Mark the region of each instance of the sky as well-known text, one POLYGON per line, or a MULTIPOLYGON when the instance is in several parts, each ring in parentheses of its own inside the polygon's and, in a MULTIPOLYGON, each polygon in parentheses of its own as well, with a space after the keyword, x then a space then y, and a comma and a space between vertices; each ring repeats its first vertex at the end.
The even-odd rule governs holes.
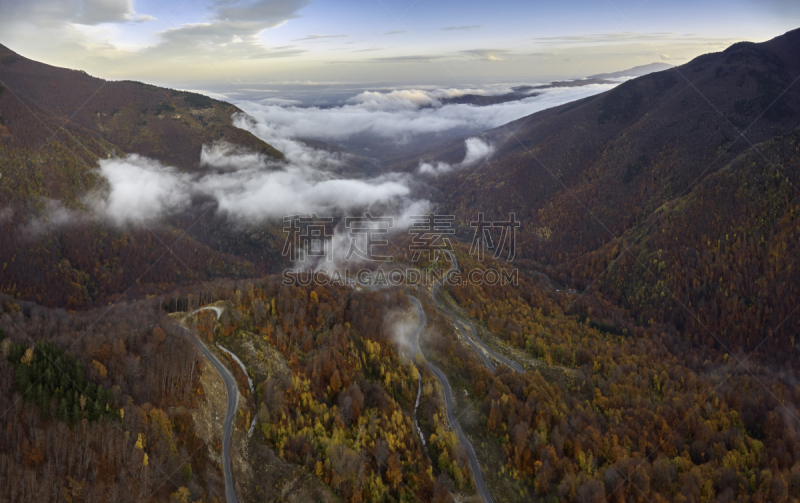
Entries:
POLYGON ((452 88, 491 84, 543 82, 580 77, 655 62, 679 64, 698 55, 720 50, 739 40, 763 41, 800 26, 800 2, 789 0, 553 0, 547 1, 479 0, 0 0, 0 42, 26 57, 54 65, 82 69, 95 76, 113 80, 132 79, 187 89, 246 92, 250 87, 303 88, 346 86, 363 89, 379 86, 437 86, 452 88))

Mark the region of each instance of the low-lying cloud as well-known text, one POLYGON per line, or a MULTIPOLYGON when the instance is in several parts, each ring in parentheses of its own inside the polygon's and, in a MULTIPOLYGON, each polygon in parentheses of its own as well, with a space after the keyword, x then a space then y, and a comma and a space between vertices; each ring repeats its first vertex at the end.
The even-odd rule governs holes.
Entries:
POLYGON ((489 89, 440 89, 430 90, 412 89, 394 90, 387 92, 365 91, 347 100, 348 104, 357 106, 370 111, 384 111, 413 110, 425 107, 443 107, 442 99, 453 98, 471 94, 484 95, 484 96, 505 94, 511 92, 511 88, 503 87, 489 89))
POLYGON ((343 105, 330 107, 283 106, 272 101, 258 102, 238 102, 238 106, 250 114, 263 130, 271 129, 270 135, 291 138, 306 138, 330 142, 342 141, 364 134, 399 142, 407 142, 420 135, 446 133, 450 131, 466 131, 471 134, 497 127, 536 112, 611 89, 616 84, 591 84, 586 86, 536 90, 537 94, 518 100, 484 106, 447 103, 441 100, 470 94, 489 96, 509 93, 511 89, 505 86, 480 89, 407 89, 384 92, 366 91, 349 98, 343 105))
MULTIPOLYGON (((362 216, 367 213, 377 216, 392 216, 393 221, 389 236, 410 227, 412 216, 425 214, 430 208, 429 201, 413 197, 410 186, 414 176, 406 173, 390 173, 359 178, 335 176, 329 169, 342 163, 342 155, 312 148, 289 139, 270 138, 284 148, 286 159, 282 161, 223 142, 203 146, 199 163, 205 170, 198 173, 186 173, 151 159, 134 154, 100 161, 97 170, 104 182, 83 199, 85 211, 64 207, 60 201, 47 201, 43 212, 36 216, 30 215, 21 231, 26 238, 35 240, 53 229, 100 222, 124 228, 157 226, 161 219, 188 209, 197 201, 215 203, 218 214, 226 216, 233 225, 282 221, 287 216, 316 214, 320 217, 362 216)), ((351 236, 343 227, 342 218, 338 220, 331 242, 331 262, 324 260, 308 260, 303 266, 325 271, 344 264, 351 247, 351 236)), ((251 118, 240 116, 236 119, 243 125, 258 130, 257 125, 251 118)), ((12 209, 0 209, 0 222, 13 217, 12 209)), ((366 243, 359 243, 360 249, 367 249, 366 243)), ((358 262, 358 256, 348 260, 358 262)))
POLYGON ((220 211, 239 219, 251 222, 293 214, 319 213, 323 214, 336 213, 382 204, 408 196, 411 192, 402 176, 384 176, 362 179, 331 178, 328 174, 309 166, 290 164, 277 169, 270 169, 267 163, 244 165, 234 173, 213 173, 203 177, 194 184, 194 188, 203 193, 212 195, 218 202, 220 211))
MULTIPOLYGON (((49 199, 44 202, 44 210, 41 216, 34 216, 27 218, 24 224, 21 228, 21 233, 24 238, 33 240, 37 239, 45 233, 56 228, 64 228, 89 221, 91 218, 84 213, 77 210, 65 207, 61 201, 49 199)), ((5 211, 9 211, 9 220, 13 215, 13 211, 6 209, 5 211)))
POLYGON ((473 137, 465 140, 466 152, 464 159, 459 163, 454 165, 444 162, 436 162, 435 164, 426 162, 420 162, 418 169, 419 174, 438 176, 455 170, 474 165, 480 161, 484 160, 491 156, 494 151, 494 147, 480 138, 473 137))
POLYGON ((397 346, 399 351, 407 357, 412 358, 419 350, 419 343, 414 337, 420 321, 413 310, 404 310, 396 309, 386 314, 383 321, 384 325, 387 327, 393 343, 397 346))
POLYGON ((118 225, 148 223, 170 213, 187 209, 196 196, 211 197, 218 206, 218 211, 239 222, 254 223, 272 219, 280 219, 286 215, 315 213, 336 215, 379 205, 407 205, 410 194, 408 175, 392 174, 360 179, 335 178, 319 166, 337 162, 335 158, 325 159, 325 152, 307 148, 307 152, 291 151, 294 158, 305 162, 280 162, 259 154, 246 151, 226 143, 203 146, 200 165, 212 168, 209 172, 194 175, 180 172, 157 161, 136 155, 100 161, 99 171, 109 185, 89 195, 85 201, 97 217, 106 219, 118 225))
MULTIPOLYGON (((99 161, 97 171, 105 182, 83 199, 87 213, 65 208, 58 202, 49 203, 41 217, 29 219, 27 233, 39 235, 54 227, 89 221, 103 221, 119 226, 155 225, 162 218, 190 209, 195 204, 213 202, 218 213, 229 218, 233 225, 280 221, 285 216, 314 214, 337 217, 370 213, 374 216, 393 216, 393 233, 408 228, 412 216, 427 213, 431 202, 414 196, 413 186, 424 183, 424 177, 434 176, 475 165, 491 157, 495 148, 482 138, 473 136, 465 140, 465 157, 457 164, 421 162, 415 173, 351 171, 356 156, 345 151, 332 151, 312 146, 298 138, 327 141, 348 138, 353 135, 374 134, 377 138, 372 145, 390 142, 401 145, 410 138, 430 133, 488 129, 543 109, 603 91, 612 85, 588 85, 582 87, 539 90, 533 95, 514 101, 485 106, 447 103, 448 99, 470 94, 488 96, 508 94, 512 88, 499 86, 482 89, 401 89, 383 92, 364 91, 354 95, 342 105, 333 107, 303 107, 271 98, 260 103, 238 103, 246 112, 232 116, 234 125, 250 132, 281 151, 286 159, 279 160, 224 142, 204 145, 199 156, 200 172, 187 173, 152 159, 133 154, 99 161)), ((336 227, 332 245, 335 257, 345 256, 351 243, 341 228, 336 227)))
POLYGON ((124 158, 107 159, 99 161, 99 172, 108 181, 108 187, 92 193, 87 198, 88 206, 93 209, 96 215, 104 217, 118 224, 137 223, 145 223, 158 218, 167 212, 177 210, 188 206, 191 198, 192 186, 191 176, 153 160, 132 153, 124 158))
POLYGON ((11 221, 14 215, 14 213, 13 209, 9 208, 0 208, 0 223, 6 223, 11 221))

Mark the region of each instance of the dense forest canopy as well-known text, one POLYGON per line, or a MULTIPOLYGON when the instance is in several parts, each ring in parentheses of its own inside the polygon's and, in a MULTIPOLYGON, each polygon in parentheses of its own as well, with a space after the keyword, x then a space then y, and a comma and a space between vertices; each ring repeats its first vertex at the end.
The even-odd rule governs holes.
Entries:
MULTIPOLYGON (((37 63, 0 48, 0 277, 0 501, 221 501, 225 496, 222 420, 227 399, 224 383, 198 347, 218 357, 236 380, 233 446, 235 489, 240 498, 337 501, 459 501, 478 497, 468 447, 479 453, 481 471, 498 501, 595 502, 797 502, 800 489, 800 391, 797 361, 800 354, 800 248, 800 86, 800 29, 761 44, 742 42, 679 66, 626 81, 607 92, 532 115, 482 135, 496 150, 491 162, 469 171, 452 170, 425 184, 443 212, 454 214, 454 252, 461 270, 518 268, 518 282, 504 285, 470 284, 366 289, 352 285, 282 284, 283 234, 278 223, 233 225, 205 199, 153 226, 113 226, 91 218, 59 222, 52 208, 84 215, 86 194, 103 183, 94 171, 98 160, 133 151, 195 174, 202 145, 224 137, 255 155, 281 160, 284 155, 232 123, 233 106, 204 96, 135 82, 105 82, 80 72, 37 63), (470 253, 471 221, 483 211, 488 219, 520 216, 515 251, 480 260, 470 253), (471 444, 463 445, 447 418, 447 394, 426 360, 452 381, 455 411, 471 444), (425 320, 419 332, 421 355, 410 355, 406 330, 425 320), (511 368, 481 353, 472 336, 521 368, 511 368), (425 318, 417 314, 411 295, 420 299, 425 318)), ((452 164, 465 157, 463 140, 438 146, 423 158, 452 164)), ((398 251, 395 263, 444 274, 451 263, 431 260, 414 262, 398 251)), ((396 169, 412 172, 420 159, 397 161, 396 169)), ((391 243, 407 249, 406 235, 391 243)))

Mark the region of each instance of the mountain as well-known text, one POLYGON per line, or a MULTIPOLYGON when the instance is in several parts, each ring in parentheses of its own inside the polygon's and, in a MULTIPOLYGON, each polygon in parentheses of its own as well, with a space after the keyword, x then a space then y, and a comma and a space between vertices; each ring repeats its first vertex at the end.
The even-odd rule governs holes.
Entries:
MULTIPOLYGON (((0 443, 0 500, 217 501, 234 489, 241 501, 447 501, 480 499, 483 478, 495 501, 753 501, 796 502, 800 487, 796 332, 800 326, 800 244, 800 137, 797 89, 791 88, 800 71, 798 31, 763 44, 742 43, 679 67, 636 78, 606 93, 548 110, 484 134, 498 154, 487 162, 423 181, 445 209, 456 214, 461 237, 448 264, 419 262, 430 273, 454 266, 470 273, 509 265, 489 257, 481 264, 469 251, 470 221, 483 211, 491 221, 515 210, 522 223, 517 242, 518 283, 461 281, 435 288, 362 289, 333 284, 284 285, 280 274, 248 279, 269 269, 279 226, 235 228, 203 198, 154 229, 120 228, 82 215, 84 193, 99 184, 92 170, 100 158, 128 152, 146 153, 187 172, 196 171, 199 146, 219 136, 278 158, 269 146, 231 128, 225 117, 238 109, 200 97, 139 84, 99 82, 99 91, 121 89, 110 106, 135 103, 85 116, 60 85, 97 82, 5 53, 1 58, 0 139, 0 410, 5 411, 0 443), (210 367, 191 341, 201 342, 230 364, 240 395, 210 367), (238 402, 230 443, 220 436, 227 403, 238 402), (225 485, 221 467, 230 454, 235 486, 225 485), (117 303, 130 292, 141 300, 117 303), (421 353, 409 359, 409 342, 421 353)), ((438 143, 425 157, 456 163, 464 157, 464 140, 438 143)), ((377 164, 357 155, 340 173, 367 173, 377 164)), ((413 171, 420 161, 409 154, 394 167, 413 171)))
POLYGON ((651 63, 649 64, 636 66, 631 68, 615 72, 599 74, 587 77, 589 79, 609 79, 629 77, 638 77, 651 73, 668 69, 673 68, 673 65, 662 63, 651 63))
POLYGON ((35 194, 68 200, 75 197, 76 190, 93 185, 91 170, 95 167, 97 159, 133 152, 185 170, 195 169, 199 162, 202 144, 222 139, 282 159, 282 154, 250 133, 233 126, 231 116, 239 110, 234 106, 199 94, 162 88, 131 81, 113 82, 92 77, 82 71, 55 67, 29 60, 0 45, 0 149, 7 172, 0 195, 0 205, 15 200, 26 199, 35 194), (26 164, 32 157, 36 162, 26 164))
MULTIPOLYGON (((589 286, 626 249, 625 243, 636 242, 648 247, 664 238, 648 225, 655 220, 671 220, 675 208, 684 208, 704 186, 711 196, 690 205, 691 214, 721 221, 737 214, 743 229, 751 229, 765 201, 749 201, 754 206, 730 211, 729 193, 707 188, 726 179, 714 174, 757 159, 762 154, 739 157, 754 148, 779 152, 768 169, 774 176, 793 178, 792 136, 776 138, 794 132, 800 124, 800 86, 791 86, 800 73, 800 29, 763 43, 738 42, 722 52, 703 55, 684 65, 632 79, 607 92, 537 113, 483 134, 497 151, 487 164, 457 171, 436 179, 437 198, 442 204, 441 212, 455 213, 461 234, 469 240, 472 231, 467 224, 483 211, 488 219, 501 219, 513 211, 523 222, 516 244, 518 262, 547 271, 555 278, 582 288, 589 286)), ((704 329, 699 321, 717 316, 719 297, 733 293, 713 270, 677 269, 674 274, 692 270, 700 277, 684 276, 671 292, 652 290, 662 277, 645 268, 630 276, 618 271, 614 277, 601 278, 600 284, 644 321, 674 321, 697 332, 704 329), (689 293, 688 284, 698 282, 707 287, 701 303, 689 293), (706 313, 687 317, 674 313, 689 305, 706 313), (652 297, 672 296, 678 296, 654 309, 652 297)), ((686 219, 687 229, 671 229, 677 248, 706 249, 697 239, 707 241, 724 230, 717 227, 706 236, 693 227, 705 220, 686 219)), ((798 183, 789 188, 758 193, 759 197, 783 202, 775 218, 787 218, 795 210, 798 183)), ((756 271, 745 275, 735 253, 730 262, 717 258, 715 263, 729 274, 752 278, 769 277, 768 264, 760 263, 756 271)), ((790 312, 791 298, 770 282, 771 294, 783 307, 762 307, 762 321, 790 312)), ((463 140, 448 144, 429 154, 430 159, 457 163, 465 154, 463 140)), ((723 341, 733 342, 732 327, 739 319, 731 316, 720 319, 723 341)), ((746 294, 736 294, 745 307, 759 304, 746 294)), ((656 269, 666 267, 674 258, 656 261, 656 269)), ((759 257, 768 258, 770 252, 759 248, 759 257)), ((769 224, 758 232, 777 232, 769 224)), ((753 337, 741 347, 755 347, 753 337)), ((399 169, 414 169, 411 161, 399 169)))
MULTIPOLYGON (((800 129, 750 148, 724 167, 707 176, 685 195, 664 204, 637 226, 626 233, 617 248, 629 246, 629 253, 616 252, 618 259, 599 279, 598 286, 612 301, 631 310, 643 325, 652 320, 669 320, 689 339, 697 345, 712 345, 722 352, 761 349, 773 359, 791 362, 795 353, 795 338, 800 320, 797 309, 800 304, 800 273, 796 264, 800 253, 800 221, 797 217, 800 212, 800 129)), ((596 255, 610 259, 616 254, 607 247, 596 255)))
POLYGON ((453 97, 441 98, 439 101, 443 104, 464 104, 476 106, 486 106, 521 100, 527 98, 538 96, 537 90, 568 87, 580 87, 595 84, 611 84, 613 82, 599 78, 590 77, 585 79, 562 81, 555 81, 548 84, 536 85, 537 86, 525 85, 513 87, 511 92, 500 95, 465 94, 453 97))
MULTIPOLYGON (((27 59, 0 45, 0 224, 5 230, 0 236, 0 290, 41 304, 74 307, 113 300, 131 287, 133 292, 159 291, 176 282, 202 279, 220 275, 251 275, 256 268, 252 263, 208 246, 184 233, 200 215, 206 215, 207 203, 201 200, 193 211, 169 225, 151 229, 120 229, 89 219, 74 218, 52 226, 65 212, 48 211, 53 206, 80 214, 84 208, 82 197, 101 182, 96 173, 97 160, 134 152, 188 172, 198 170, 202 145, 223 140, 280 160, 283 154, 250 133, 234 126, 230 117, 240 110, 232 105, 197 94, 126 81, 114 82, 92 77, 81 71, 59 68, 27 59)), ((204 222, 206 228, 225 224, 219 221, 204 222)))

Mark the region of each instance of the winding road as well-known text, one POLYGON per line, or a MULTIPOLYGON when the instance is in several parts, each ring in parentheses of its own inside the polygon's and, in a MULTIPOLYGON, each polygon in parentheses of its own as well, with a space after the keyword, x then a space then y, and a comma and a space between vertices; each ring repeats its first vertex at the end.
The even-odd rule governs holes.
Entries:
POLYGON ((453 319, 466 326, 470 329, 471 335, 466 334, 466 338, 468 342, 480 357, 491 372, 494 372, 495 366, 493 359, 513 369, 519 374, 525 371, 524 367, 519 363, 503 356, 490 349, 478 335, 475 327, 473 323, 463 318, 456 313, 449 309, 438 299, 437 294, 439 289, 445 281, 449 279, 451 275, 458 271, 458 264, 455 255, 448 251, 446 252, 452 264, 452 267, 442 280, 435 285, 432 290, 432 296, 438 307, 444 312, 450 315, 453 319))
MULTIPOLYGON (((238 503, 234 485, 231 465, 230 450, 234 416, 238 406, 238 387, 235 378, 224 365, 193 332, 185 329, 192 336, 191 338, 202 353, 212 364, 217 370, 225 383, 228 402, 226 415, 223 424, 222 464, 225 484, 225 494, 227 503, 238 503)), ((192 315, 205 310, 215 311, 218 321, 222 313, 222 309, 218 307, 204 307, 189 313, 192 315)))
MULTIPOLYGON (((434 375, 439 381, 444 391, 447 418, 451 428, 456 434, 461 444, 466 448, 476 488, 479 494, 485 503, 493 503, 493 499, 484 480, 474 449, 470 441, 461 428, 454 411, 454 407, 451 387, 444 373, 431 363, 425 360, 426 366, 434 375)), ((409 296, 417 311, 420 318, 420 323, 412 336, 412 346, 414 351, 425 359, 420 349, 419 344, 419 335, 427 323, 425 314, 419 299, 410 295, 409 296)), ((419 395, 417 399, 417 405, 419 400, 419 395)))
MULTIPOLYGON (((440 369, 426 360, 419 347, 419 335, 426 325, 426 316, 419 300, 415 297, 408 295, 420 316, 420 323, 412 337, 412 345, 414 353, 421 355, 427 367, 439 381, 443 388, 448 422, 467 452, 475 486, 477 491, 485 503, 494 503, 484 479, 473 446, 461 428, 455 413, 452 389, 446 376, 440 369)), ((226 503, 238 503, 234 485, 231 465, 230 448, 234 418, 238 405, 238 388, 235 378, 225 366, 194 333, 184 327, 191 339, 202 353, 217 370, 225 383, 228 401, 226 414, 223 425, 222 467, 224 473, 226 503)), ((508 359, 490 349, 478 336, 474 325, 449 309, 437 298, 438 289, 453 274, 458 271, 457 259, 452 253, 446 252, 452 263, 452 267, 443 280, 436 284, 432 291, 432 296, 438 307, 452 318, 470 329, 471 335, 467 335, 466 339, 490 370, 494 373, 495 366, 491 359, 501 362, 518 372, 523 372, 524 368, 518 363, 508 359)), ((197 309, 189 314, 193 315, 205 310, 214 311, 218 321, 222 313, 222 308, 210 306, 197 309)), ((421 391, 421 375, 415 409, 415 422, 423 444, 425 440, 416 422, 416 407, 419 403, 419 395, 421 391)))
MULTIPOLYGON (((475 486, 477 491, 485 503, 494 503, 484 479, 473 446, 461 428, 455 413, 452 389, 446 376, 440 369, 426 360, 419 346, 419 335, 427 323, 426 316, 420 302, 415 296, 408 295, 420 316, 420 323, 412 336, 412 348, 415 355, 419 354, 425 362, 426 366, 438 380, 443 388, 448 422, 467 452, 475 486)), ((230 450, 234 416, 238 407, 238 388, 235 378, 225 366, 194 333, 184 327, 191 339, 202 353, 217 370, 225 383, 228 401, 226 414, 223 424, 222 464, 225 484, 225 494, 227 503, 238 503, 234 485, 231 465, 230 450)), ((493 359, 520 373, 525 371, 522 365, 503 356, 490 349, 477 334, 474 324, 447 308, 437 297, 438 290, 449 277, 458 271, 458 264, 455 255, 450 252, 445 252, 453 265, 444 278, 433 287, 432 296, 439 309, 443 311, 460 324, 468 327, 472 335, 465 334, 468 342, 492 372, 496 369, 493 359)), ((214 311, 218 321, 223 312, 221 307, 209 306, 192 311, 190 316, 206 310, 214 311)), ((423 445, 425 441, 416 419, 416 410, 419 404, 421 389, 421 374, 418 383, 418 392, 415 408, 415 423, 423 445)), ((381 287, 367 286, 369 290, 379 290, 381 287)))

